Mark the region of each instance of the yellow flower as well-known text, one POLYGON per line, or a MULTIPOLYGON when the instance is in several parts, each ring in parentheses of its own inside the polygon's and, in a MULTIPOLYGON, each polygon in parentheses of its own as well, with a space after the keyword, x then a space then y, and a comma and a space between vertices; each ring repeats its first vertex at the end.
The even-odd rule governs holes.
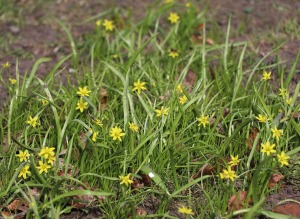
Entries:
POLYGON ((133 180, 130 179, 130 173, 126 176, 119 176, 120 180, 121 180, 120 185, 125 184, 127 186, 128 186, 133 183, 133 180))
POLYGON ((166 4, 171 3, 175 2, 173 1, 175 0, 164 0, 164 1, 166 4))
POLYGON ((134 89, 133 87, 132 91, 136 91, 136 89, 139 95, 141 90, 146 90, 145 84, 147 83, 143 82, 140 82, 140 80, 139 78, 137 82, 134 82, 134 89))
POLYGON ((77 110, 79 109, 81 113, 86 109, 88 108, 88 103, 87 102, 82 99, 84 98, 80 98, 80 99, 77 103, 76 111, 77 110))
POLYGON ((46 147, 42 149, 41 150, 39 154, 37 154, 41 157, 44 157, 46 159, 55 155, 55 151, 54 153, 55 148, 53 147, 46 147))
POLYGON ((45 106, 50 102, 47 100, 43 99, 39 100, 41 101, 43 106, 45 106))
POLYGON ((281 154, 277 154, 278 161, 281 163, 281 166, 285 165, 288 166, 289 164, 288 163, 288 159, 291 157, 287 155, 286 156, 285 152, 282 151, 281 154))
POLYGON ((95 119, 94 121, 96 124, 97 125, 101 127, 103 126, 103 125, 100 119, 95 119))
POLYGON ((30 174, 29 168, 30 166, 29 165, 25 165, 20 171, 20 172, 18 176, 19 177, 23 177, 23 179, 26 179, 27 178, 27 174, 30 174))
POLYGON ((179 53, 175 50, 170 50, 169 55, 170 57, 175 58, 179 56, 179 53))
POLYGON ((129 121, 129 127, 132 131, 137 132, 138 132, 139 127, 135 124, 134 123, 130 123, 129 121))
POLYGON ((276 128, 271 128, 272 134, 273 134, 272 137, 277 139, 278 142, 279 138, 283 135, 283 130, 282 129, 278 129, 275 127, 276 128))
POLYGON ((260 122, 262 123, 266 123, 268 119, 267 118, 267 117, 260 114, 255 118, 260 122))
POLYGON ((199 118, 197 118, 198 123, 199 122, 198 126, 203 125, 205 128, 208 123, 209 125, 209 116, 207 115, 208 116, 201 115, 201 117, 199 118))
POLYGON ((191 7, 191 3, 190 2, 186 2, 186 4, 185 4, 187 8, 191 7))
POLYGON ((169 15, 168 20, 173 24, 177 23, 178 22, 180 18, 177 13, 172 13, 172 11, 169 15))
POLYGON ((276 151, 275 149, 274 151, 275 144, 272 144, 272 146, 268 140, 264 145, 262 142, 261 146, 262 146, 261 152, 263 153, 267 153, 266 154, 268 157, 271 153, 275 153, 276 151))
POLYGON ((113 31, 114 27, 114 25, 112 21, 110 20, 105 19, 103 23, 103 25, 105 28, 105 30, 109 31, 113 31))
POLYGON ((193 213, 192 209, 186 207, 186 206, 182 206, 178 208, 178 212, 186 215, 194 215, 194 211, 193 213))
POLYGON ((87 86, 82 87, 84 88, 80 87, 78 88, 79 90, 77 92, 78 95, 82 97, 87 96, 89 96, 89 93, 92 91, 88 90, 87 86))
POLYGON ((271 72, 269 72, 263 71, 263 76, 261 80, 266 81, 271 79, 271 72))
POLYGON ((225 169, 224 168, 223 173, 220 173, 221 180, 222 179, 231 179, 233 182, 236 177, 237 179, 237 175, 236 175, 234 170, 231 170, 231 169, 230 165, 227 170, 225 169))
POLYGON ((184 95, 180 97, 179 100, 180 104, 183 105, 187 102, 187 97, 184 95))
POLYGON ((176 91, 180 93, 183 93, 183 90, 181 84, 178 84, 176 88, 176 91))
POLYGON ((17 80, 15 79, 9 78, 10 83, 13 85, 15 85, 17 82, 17 80))
POLYGON ((2 67, 5 68, 9 68, 10 67, 10 63, 7 61, 6 63, 2 63, 2 67))
POLYGON ((97 20, 96 22, 96 26, 99 26, 97 27, 101 26, 102 22, 101 20, 97 20))
POLYGON ((97 139, 99 132, 94 132, 92 135, 92 141, 95 142, 97 141, 97 139))
POLYGON ((279 95, 283 97, 284 97, 288 96, 288 92, 287 89, 283 88, 279 88, 279 95))
POLYGON ((36 117, 32 118, 31 115, 28 120, 25 122, 30 125, 34 128, 38 125, 38 121, 37 123, 38 117, 36 117))
POLYGON ((18 155, 15 155, 20 158, 20 162, 25 161, 25 163, 28 159, 30 155, 28 151, 29 150, 25 150, 24 152, 20 150, 18 155))
POLYGON ((114 138, 112 139, 115 140, 119 139, 117 140, 122 141, 121 137, 126 135, 124 134, 126 133, 123 133, 121 128, 117 127, 113 127, 110 131, 110 136, 114 138))
POLYGON ((51 154, 48 158, 48 163, 51 164, 52 167, 54 164, 55 159, 56 160, 55 156, 51 156, 51 154))
POLYGON ((44 163, 41 161, 39 161, 39 166, 37 168, 39 169, 39 173, 42 174, 43 172, 47 173, 48 171, 49 168, 50 170, 51 166, 49 165, 46 164, 48 163, 44 163))
POLYGON ((164 106, 162 106, 161 109, 156 109, 155 112, 157 113, 157 117, 160 117, 164 115, 165 116, 169 115, 168 114, 168 112, 169 108, 164 108, 164 106))
POLYGON ((289 106, 292 102, 292 98, 288 98, 286 101, 286 102, 289 106))
POLYGON ((236 157, 232 155, 231 156, 231 161, 227 163, 231 166, 235 166, 239 164, 238 163, 241 161, 238 159, 238 154, 236 157))

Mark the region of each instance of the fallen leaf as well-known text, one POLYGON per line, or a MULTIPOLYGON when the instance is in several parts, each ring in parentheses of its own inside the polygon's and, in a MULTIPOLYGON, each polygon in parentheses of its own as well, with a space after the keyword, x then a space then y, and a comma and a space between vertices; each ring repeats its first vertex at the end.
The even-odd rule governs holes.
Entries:
POLYGON ((38 198, 40 195, 40 190, 38 188, 34 187, 33 189, 30 189, 30 193, 28 190, 26 193, 27 197, 28 196, 32 195, 35 199, 39 199, 38 198))
POLYGON ((147 175, 141 172, 140 172, 137 174, 141 177, 140 178, 136 177, 133 179, 133 183, 131 185, 132 189, 136 189, 143 188, 145 186, 149 187, 150 186, 152 185, 152 179, 147 175))
POLYGON ((107 103, 108 99, 108 93, 106 89, 102 88, 101 87, 98 97, 101 102, 101 108, 102 110, 106 108, 107 103))
POLYGON ((268 187, 271 188, 273 188, 285 177, 281 174, 276 173, 272 174, 269 180, 268 187))
MULTIPOLYGON (((104 196, 85 195, 84 195, 77 195, 72 199, 71 203, 70 203, 73 208, 80 209, 84 208, 88 206, 92 206, 96 204, 97 202, 101 202, 106 199, 105 198, 104 196)), ((84 190, 87 189, 81 186, 79 186, 75 188, 72 189, 80 190, 84 190)), ((92 191, 93 191, 97 188, 89 188, 88 182, 84 184, 92 191)))
POLYGON ((13 214, 10 213, 10 212, 3 210, 2 209, 1 213, 4 218, 9 218, 9 217, 13 218, 13 214))
POLYGON ((188 72, 184 80, 183 84, 188 87, 192 87, 195 83, 197 79, 197 77, 196 73, 191 70, 188 70, 188 72))
POLYGON ((212 166, 208 163, 207 163, 203 165, 204 166, 200 168, 197 173, 192 175, 191 178, 193 180, 199 178, 200 176, 207 175, 212 175, 216 173, 216 166, 212 166))
MULTIPOLYGON (((203 37, 198 35, 193 35, 192 39, 194 44, 202 44, 203 42, 203 37)), ((207 38, 205 39, 205 43, 207 43, 209 45, 213 45, 215 44, 213 39, 209 38, 207 38)))
POLYGON ((244 208, 244 207, 252 204, 252 200, 251 199, 247 199, 248 192, 246 191, 239 191, 238 193, 230 197, 229 201, 228 202, 228 211, 235 211, 244 208))
MULTIPOLYGON (((249 136, 247 141, 248 143, 248 148, 251 150, 253 148, 253 144, 256 137, 259 132, 260 131, 256 128, 254 128, 250 131, 249 136)), ((262 144, 261 143, 261 140, 259 140, 258 145, 262 144)), ((258 147, 255 149, 258 150, 258 147)))
POLYGON ((9 210, 12 211, 16 211, 27 212, 28 210, 28 203, 24 200, 17 199, 13 200, 8 206, 5 207, 9 210))
POLYGON ((275 206, 272 210, 273 212, 292 216, 300 217, 300 204, 293 202, 289 202, 281 205, 275 206))
POLYGON ((136 215, 139 216, 143 216, 147 215, 147 211, 143 208, 138 206, 136 208, 136 215))

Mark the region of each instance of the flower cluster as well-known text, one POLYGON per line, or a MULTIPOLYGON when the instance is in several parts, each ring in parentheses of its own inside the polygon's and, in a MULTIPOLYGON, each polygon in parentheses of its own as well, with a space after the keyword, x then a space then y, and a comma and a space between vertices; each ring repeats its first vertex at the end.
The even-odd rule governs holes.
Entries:
POLYGON ((235 156, 231 155, 231 159, 228 163, 228 166, 226 170, 225 168, 221 174, 220 172, 220 178, 223 179, 229 179, 233 181, 234 181, 235 178, 237 178, 237 176, 234 170, 232 170, 233 165, 234 166, 237 166, 238 165, 240 161, 237 154, 237 156, 235 156))
POLYGON ((78 110, 82 113, 84 110, 88 108, 88 103, 82 98, 85 97, 89 97, 89 94, 92 92, 87 88, 89 87, 85 86, 83 87, 79 87, 78 92, 77 90, 77 94, 81 97, 80 98, 77 103, 76 110, 78 110))
MULTIPOLYGON (((39 173, 42 174, 43 172, 47 173, 49 168, 54 165, 55 157, 55 151, 54 153, 55 148, 53 147, 46 147, 41 149, 38 155, 38 156, 42 159, 38 161, 39 166, 37 166, 37 169, 39 169, 39 173)), ((27 179, 27 175, 30 175, 31 173, 29 169, 30 169, 30 165, 28 164, 24 164, 26 165, 22 167, 19 173, 18 177, 23 177, 23 179, 27 179)), ((19 158, 20 162, 29 162, 28 160, 30 156, 30 153, 26 150, 22 151, 21 149, 18 154, 16 156, 19 158)))

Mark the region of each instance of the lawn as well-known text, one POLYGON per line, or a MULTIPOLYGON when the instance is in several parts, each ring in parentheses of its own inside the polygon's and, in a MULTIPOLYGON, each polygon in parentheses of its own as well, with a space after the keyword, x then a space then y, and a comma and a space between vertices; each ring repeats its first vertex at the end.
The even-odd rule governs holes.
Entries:
POLYGON ((286 213, 271 205, 268 200, 270 195, 279 193, 282 188, 299 189, 299 153, 300 149, 299 98, 300 82, 295 83, 294 77, 299 74, 298 64, 300 53, 294 57, 288 68, 278 61, 271 63, 266 61, 280 50, 284 43, 279 43, 261 57, 256 57, 247 40, 231 42, 231 18, 229 17, 226 28, 215 33, 207 30, 206 8, 199 8, 196 3, 165 1, 151 3, 142 18, 132 23, 130 13, 124 18, 116 7, 90 18, 88 22, 93 24, 92 29, 83 40, 76 39, 65 22, 56 18, 52 20, 64 32, 71 52, 62 57, 47 70, 44 78, 36 72, 52 59, 45 57, 40 58, 25 72, 20 72, 17 61, 14 69, 8 61, 1 63, 0 71, 1 81, 8 93, 0 118, 1 122, 0 137, 2 144, 0 151, 0 208, 3 218, 64 218, 88 217, 94 218, 292 218, 286 214, 299 216, 299 198, 282 200, 278 205, 287 203, 296 208, 286 213))

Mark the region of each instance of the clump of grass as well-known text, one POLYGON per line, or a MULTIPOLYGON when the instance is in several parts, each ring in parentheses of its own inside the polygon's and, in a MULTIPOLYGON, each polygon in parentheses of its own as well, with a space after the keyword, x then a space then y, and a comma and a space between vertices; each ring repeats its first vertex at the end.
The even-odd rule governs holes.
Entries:
MULTIPOLYGON (((2 66, 1 75, 10 72, 13 81, 0 80, 7 86, 11 97, 7 108, 1 115, 2 128, 0 137, 3 144, 0 163, 1 172, 0 197, 3 208, 18 197, 27 201, 27 217, 46 218, 59 218, 59 214, 68 213, 74 208, 96 208, 109 218, 136 217, 138 207, 147 210, 145 217, 162 217, 171 218, 182 217, 199 218, 218 217, 245 214, 250 218, 255 214, 273 214, 262 210, 263 202, 272 189, 267 187, 272 173, 286 174, 292 157, 296 157, 300 149, 298 145, 300 130, 295 114, 300 106, 297 100, 300 84, 291 95, 287 88, 296 69, 292 68, 285 82, 284 71, 275 71, 275 67, 280 70, 280 66, 263 66, 262 59, 250 67, 243 64, 247 50, 247 42, 229 44, 230 27, 227 32, 225 44, 207 43, 204 14, 193 5, 185 5, 174 3, 160 3, 158 11, 151 7, 145 18, 135 25, 125 25, 108 14, 96 21, 94 33, 87 37, 87 45, 79 51, 68 32, 72 48, 72 59, 78 86, 55 84, 51 78, 60 73, 59 68, 70 56, 65 58, 55 66, 43 82, 36 74, 39 65, 49 59, 44 58, 37 61, 29 74, 22 77, 7 66, 2 66), (247 200, 240 209, 228 209, 228 199, 242 191, 247 191, 247 200), (282 81, 280 90, 272 90, 271 80, 282 81), (192 42, 193 34, 201 35, 201 43, 192 42), (87 54, 80 60, 77 54, 87 54), (195 28, 203 23, 202 30, 195 28), (223 55, 215 58, 216 53, 223 55), (152 208, 146 206, 152 202, 152 208)), ((61 23, 67 33, 66 27, 61 23)))

